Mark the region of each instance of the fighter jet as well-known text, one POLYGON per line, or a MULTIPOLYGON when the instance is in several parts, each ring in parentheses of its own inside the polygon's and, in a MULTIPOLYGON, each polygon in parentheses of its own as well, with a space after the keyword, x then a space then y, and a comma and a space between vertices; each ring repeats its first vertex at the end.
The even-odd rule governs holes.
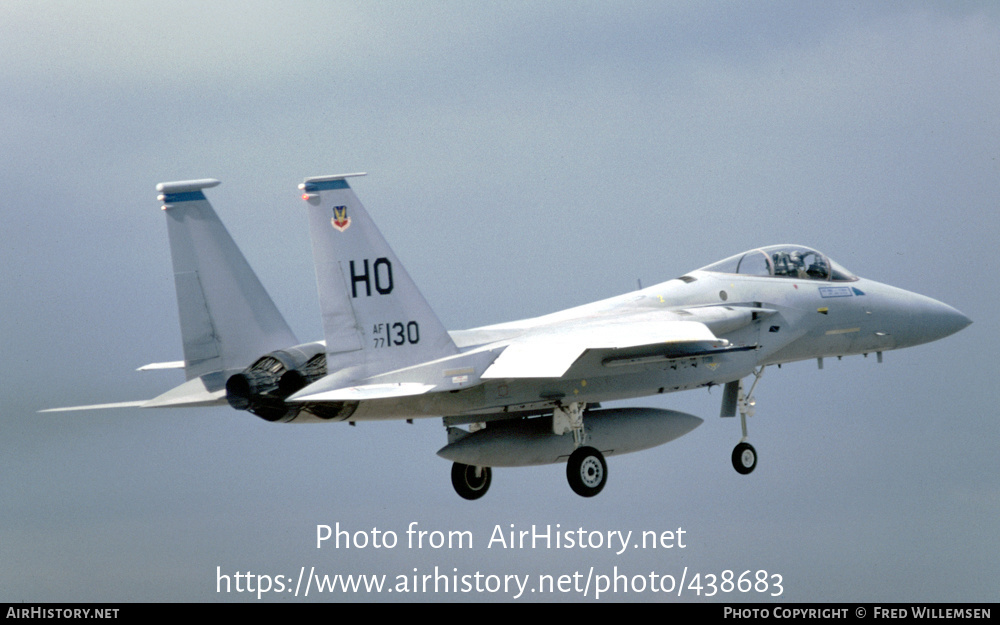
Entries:
POLYGON ((603 490, 609 473, 605 457, 656 447, 686 434, 703 422, 696 416, 662 408, 602 408, 604 402, 722 385, 721 417, 740 417, 742 436, 731 455, 736 472, 750 474, 759 456, 748 440, 747 419, 755 409, 753 392, 767 366, 809 359, 875 354, 941 339, 972 323, 958 310, 931 298, 859 277, 815 249, 799 245, 776 245, 747 251, 667 281, 623 295, 539 317, 460 331, 446 331, 352 190, 348 174, 307 178, 299 187, 309 222, 325 339, 303 344, 296 338, 205 197, 204 190, 220 184, 213 179, 161 183, 156 187, 167 219, 185 360, 148 365, 140 369, 183 368, 187 382, 151 400, 57 409, 66 410, 136 406, 146 408, 227 405, 272 422, 301 423, 442 418, 448 443, 436 453, 451 462, 453 489, 466 500, 482 498, 490 486, 493 468, 565 463, 569 485, 579 495, 590 498, 603 490))

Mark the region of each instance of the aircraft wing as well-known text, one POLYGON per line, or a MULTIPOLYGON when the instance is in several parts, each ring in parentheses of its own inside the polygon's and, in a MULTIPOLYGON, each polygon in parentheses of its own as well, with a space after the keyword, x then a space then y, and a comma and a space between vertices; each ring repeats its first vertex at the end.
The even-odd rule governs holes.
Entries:
POLYGON ((560 378, 586 350, 596 349, 613 350, 611 360, 629 359, 629 349, 659 345, 664 348, 657 356, 664 357, 689 355, 693 351, 702 351, 728 347, 728 340, 717 338, 705 324, 693 321, 647 319, 597 324, 587 323, 548 334, 532 333, 511 343, 482 375, 482 379, 511 378, 560 378))

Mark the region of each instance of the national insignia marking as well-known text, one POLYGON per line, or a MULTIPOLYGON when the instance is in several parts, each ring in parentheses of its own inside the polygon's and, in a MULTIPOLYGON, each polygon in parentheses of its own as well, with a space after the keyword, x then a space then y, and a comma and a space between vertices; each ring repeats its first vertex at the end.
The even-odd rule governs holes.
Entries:
POLYGON ((331 219, 331 223, 336 230, 343 232, 349 227, 351 222, 350 217, 347 216, 347 206, 337 206, 333 208, 334 217, 331 219))

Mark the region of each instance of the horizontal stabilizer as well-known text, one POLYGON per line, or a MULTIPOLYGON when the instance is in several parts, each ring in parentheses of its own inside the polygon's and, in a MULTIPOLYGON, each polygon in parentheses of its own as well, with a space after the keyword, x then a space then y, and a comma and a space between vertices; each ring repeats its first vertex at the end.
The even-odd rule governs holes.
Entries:
POLYGON ((425 394, 436 387, 432 384, 410 383, 397 383, 395 384, 374 384, 350 387, 321 392, 311 395, 297 396, 289 401, 302 402, 341 401, 360 401, 404 397, 425 394))
MULTIPOLYGON (((225 388, 215 388, 219 384, 210 383, 204 378, 195 378, 162 394, 156 398, 145 400, 55 408, 38 411, 43 413, 126 408, 197 407, 226 405, 225 388)), ((210 379, 215 376, 205 376, 210 379)))
POLYGON ((185 361, 171 361, 167 362, 151 363, 138 368, 137 371, 147 371, 171 369, 184 369, 185 365, 185 361))
POLYGON ((214 376, 210 375, 193 379, 162 394, 157 397, 146 402, 142 407, 146 408, 163 407, 185 407, 227 405, 225 387, 220 385, 221 376, 214 376), (206 380, 212 378, 213 384, 209 385, 206 380))
POLYGON ((485 348, 408 367, 358 380, 351 371, 328 376, 285 399, 292 402, 349 401, 420 395, 431 391, 440 392, 456 391, 480 384, 480 374, 488 368, 496 358, 502 348, 493 349, 485 348))
POLYGON ((54 408, 41 410, 38 413, 48 413, 76 411, 95 410, 136 407, 141 407, 149 400, 134 401, 113 403, 54 408))
MULTIPOLYGON (((661 345, 675 349, 678 358, 693 349, 699 350, 721 348, 728 345, 728 341, 716 337, 706 325, 692 321, 634 321, 628 324, 582 325, 569 331, 540 336, 530 335, 511 343, 481 377, 484 379, 509 378, 550 378, 561 377, 586 350, 593 349, 625 350, 633 348, 661 345)), ((620 357, 627 357, 627 353, 623 352, 620 357)))

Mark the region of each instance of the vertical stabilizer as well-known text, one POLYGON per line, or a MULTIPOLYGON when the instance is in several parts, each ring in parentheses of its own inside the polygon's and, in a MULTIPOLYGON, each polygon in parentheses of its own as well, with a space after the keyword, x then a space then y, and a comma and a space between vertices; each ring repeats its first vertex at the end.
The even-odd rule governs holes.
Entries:
POLYGON ((263 354, 297 344, 296 338, 204 195, 203 189, 219 185, 218 179, 159 183, 156 187, 167 218, 185 361, 185 372, 188 380, 213 372, 244 369, 263 354))
POLYGON ((358 379, 455 354, 458 349, 348 184, 346 178, 362 174, 307 178, 300 186, 308 207, 310 228, 327 349, 328 371, 332 374, 345 369, 355 369, 351 377, 358 379))

